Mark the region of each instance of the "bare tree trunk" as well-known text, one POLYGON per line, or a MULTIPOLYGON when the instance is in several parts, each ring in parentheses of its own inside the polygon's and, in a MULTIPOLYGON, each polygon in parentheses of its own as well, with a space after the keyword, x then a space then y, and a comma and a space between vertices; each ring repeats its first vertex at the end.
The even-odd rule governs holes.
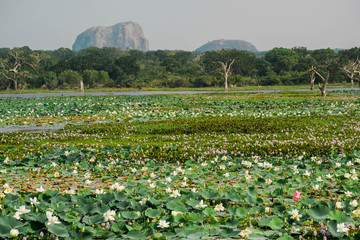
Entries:
POLYGON ((313 90, 314 88, 315 78, 316 80, 315 76, 315 72, 313 71, 314 69, 313 65, 312 68, 312 74, 310 76, 310 90, 313 90))
POLYGON ((322 86, 321 85, 319 82, 318 86, 319 88, 323 97, 326 97, 326 89, 328 82, 330 74, 330 72, 327 72, 327 75, 325 79, 321 78, 323 79, 322 86))
POLYGON ((83 93, 84 89, 84 84, 82 79, 81 78, 80 85, 80 89, 83 93))
POLYGON ((228 91, 228 76, 230 75, 231 71, 231 66, 234 62, 236 60, 232 60, 229 64, 218 61, 217 63, 219 63, 222 67, 222 76, 224 77, 225 87, 225 91, 228 91))
POLYGON ((17 90, 18 89, 18 85, 17 74, 14 70, 13 79, 12 78, 14 85, 14 90, 17 90))
POLYGON ((226 73, 224 73, 225 88, 225 91, 228 91, 228 74, 226 73))
POLYGON ((320 73, 315 70, 315 68, 312 68, 313 73, 314 73, 319 76, 322 81, 322 83, 318 83, 318 88, 320 89, 322 97, 326 97, 326 88, 328 84, 328 81, 330 76, 330 72, 328 71, 327 70, 327 74, 325 79, 320 73))
POLYGON ((326 97, 326 85, 324 85, 321 87, 319 82, 319 86, 318 86, 321 92, 321 95, 324 97, 326 97))

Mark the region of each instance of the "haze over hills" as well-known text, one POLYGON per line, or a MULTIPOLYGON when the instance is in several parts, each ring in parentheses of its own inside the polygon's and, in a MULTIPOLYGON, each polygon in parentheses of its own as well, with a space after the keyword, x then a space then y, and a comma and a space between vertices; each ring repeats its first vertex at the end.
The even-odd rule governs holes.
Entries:
POLYGON ((215 40, 207 43, 196 49, 195 52, 199 52, 214 51, 224 49, 229 49, 244 50, 252 52, 258 52, 258 51, 254 45, 246 41, 242 40, 227 40, 221 39, 219 40, 215 40))
POLYGON ((100 48, 105 47, 120 47, 123 49, 134 49, 144 51, 149 51, 149 42, 145 37, 141 26, 134 22, 131 21, 127 22, 119 23, 112 26, 100 26, 92 27, 77 36, 76 40, 72 47, 73 51, 77 51, 91 46, 100 48))

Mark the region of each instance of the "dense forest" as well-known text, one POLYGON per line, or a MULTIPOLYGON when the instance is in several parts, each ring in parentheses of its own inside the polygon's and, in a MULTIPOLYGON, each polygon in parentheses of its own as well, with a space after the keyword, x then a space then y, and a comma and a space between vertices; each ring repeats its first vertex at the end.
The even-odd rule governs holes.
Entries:
POLYGON ((123 50, 115 47, 95 48, 91 47, 78 52, 65 48, 61 48, 53 51, 33 50, 27 47, 13 49, 5 48, 0 48, 0 90, 11 89, 19 90, 24 89, 79 89, 81 82, 85 89, 93 88, 110 87, 124 88, 129 87, 135 88, 150 87, 159 88, 224 86, 224 77, 228 78, 229 87, 239 86, 276 85, 290 85, 307 84, 311 81, 315 84, 325 80, 330 83, 347 82, 360 82, 359 64, 360 48, 353 48, 336 52, 330 49, 309 50, 303 47, 296 47, 291 49, 281 48, 275 48, 266 52, 255 53, 246 51, 228 50, 213 51, 202 53, 198 53, 183 51, 167 51, 161 50, 144 52, 135 50, 123 50))

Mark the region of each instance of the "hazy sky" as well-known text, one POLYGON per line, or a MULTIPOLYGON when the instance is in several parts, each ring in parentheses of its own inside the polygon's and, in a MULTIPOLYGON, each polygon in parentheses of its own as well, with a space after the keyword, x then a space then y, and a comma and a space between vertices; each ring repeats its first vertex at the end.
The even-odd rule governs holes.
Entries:
POLYGON ((277 47, 285 47, 304 46, 310 49, 329 48, 351 48, 360 46, 360 31, 359 27, 360 19, 360 0, 0 0, 0 47, 12 47, 28 46, 32 49, 57 49, 61 47, 71 48, 78 34, 93 26, 110 26, 120 22, 134 21, 140 24, 143 28, 145 35, 149 41, 151 50, 164 49, 171 49, 194 50, 209 41, 220 39, 238 39, 248 41, 255 45, 258 50, 267 50, 277 47))

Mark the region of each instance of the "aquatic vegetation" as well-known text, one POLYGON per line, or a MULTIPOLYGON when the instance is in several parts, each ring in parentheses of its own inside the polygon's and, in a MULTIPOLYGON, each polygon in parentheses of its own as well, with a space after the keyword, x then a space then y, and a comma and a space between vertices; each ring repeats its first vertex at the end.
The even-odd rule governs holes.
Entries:
POLYGON ((343 238, 356 239, 360 237, 359 181, 360 161, 360 100, 350 94, 339 92, 334 98, 285 100, 262 95, 257 100, 243 94, 222 95, 121 97, 41 98, 24 101, 17 99, 0 99, 0 114, 3 126, 11 125, 52 124, 56 122, 88 123, 83 125, 69 124, 63 129, 52 132, 26 132, 0 133, 0 237, 18 239, 92 239, 227 239, 325 239, 343 238), (99 120, 108 122, 94 123, 99 120))
POLYGON ((258 156, 248 157, 236 157, 229 154, 218 154, 214 157, 175 163, 164 163, 149 159, 134 161, 127 160, 133 150, 128 148, 116 149, 106 147, 100 151, 80 150, 73 148, 55 149, 43 155, 33 155, 21 160, 3 159, 1 199, 0 237, 9 237, 15 234, 15 228, 20 236, 38 236, 50 237, 51 233, 59 237, 70 238, 94 237, 99 238, 109 238, 117 236, 140 239, 165 237, 172 239, 195 237, 224 238, 253 238, 257 237, 274 238, 286 235, 290 237, 341 237, 345 235, 356 238, 359 234, 359 213, 358 204, 360 191, 357 184, 360 167, 360 150, 350 155, 335 155, 324 157, 310 157, 300 156, 296 158, 284 159, 276 157, 264 158, 258 156))

